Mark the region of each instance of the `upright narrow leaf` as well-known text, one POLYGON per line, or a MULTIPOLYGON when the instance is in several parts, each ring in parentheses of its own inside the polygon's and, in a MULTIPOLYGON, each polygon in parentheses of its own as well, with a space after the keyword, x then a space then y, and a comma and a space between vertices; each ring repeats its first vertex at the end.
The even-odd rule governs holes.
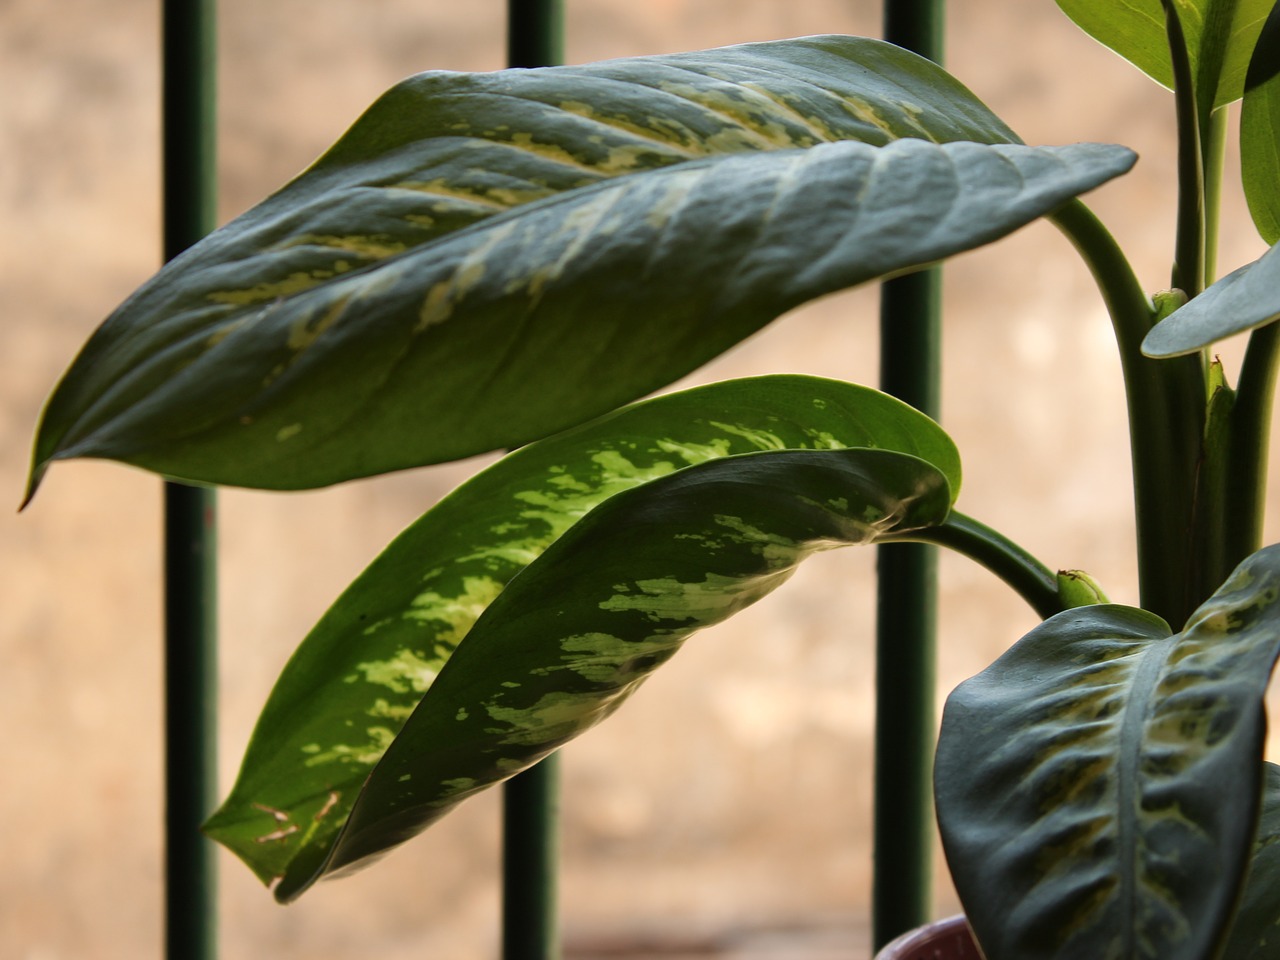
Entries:
POLYGON ((1156 616, 1133 608, 1103 605, 1073 609, 1047 620, 983 673, 961 685, 947 702, 937 760, 936 785, 944 844, 967 915, 989 960, 1033 960, 1054 957, 1111 957, 1198 960, 1217 955, 1248 863, 1258 811, 1264 731, 1263 698, 1280 645, 1280 546, 1271 546, 1246 560, 1175 636, 1156 616))
MULTIPOLYGON (((1173 0, 1186 36, 1197 89, 1197 97, 1205 108, 1219 107, 1239 99, 1243 92, 1245 76, 1255 41, 1275 0, 1173 0)), ((1087 33, 1131 62, 1161 84, 1172 87, 1173 79, 1162 0, 1058 0, 1059 7, 1087 33)))
POLYGON ((1260 235, 1269 244, 1280 242, 1280 4, 1273 8, 1259 37, 1248 72, 1240 121, 1240 142, 1243 186, 1251 215, 1260 235))
MULTIPOLYGON (((833 475, 849 481, 823 509, 853 516, 847 535, 856 538, 914 522, 944 517, 961 479, 954 446, 937 425, 899 401, 863 387, 806 377, 782 376, 723 383, 655 399, 517 451, 461 487, 401 535, 342 596, 295 653, 265 708, 234 789, 207 829, 234 850, 265 880, 286 876, 281 896, 291 896, 319 868, 369 775, 411 715, 429 734, 410 734, 431 757, 414 777, 414 796, 438 815, 468 793, 457 785, 492 782, 484 730, 459 727, 456 703, 436 685, 455 652, 478 642, 471 625, 515 576, 562 536, 585 537, 574 524, 624 493, 713 460, 755 452, 876 448, 886 471, 881 481, 848 476, 843 452, 833 475), (917 477, 932 492, 920 503, 863 502, 869 483, 917 477), (441 770, 439 783, 426 778, 429 770, 441 770)), ((625 570, 597 579, 612 564, 636 563, 633 580, 656 563, 670 576, 682 569, 709 603, 723 587, 724 606, 689 615, 686 630, 660 642, 668 652, 688 631, 770 589, 811 545, 794 551, 765 524, 723 520, 737 489, 751 486, 753 509, 785 511, 796 495, 789 466, 777 474, 753 459, 705 483, 656 488, 594 523, 597 537, 614 536, 612 546, 555 562, 570 564, 562 586, 525 592, 514 632, 494 623, 493 656, 473 681, 488 682, 493 697, 513 689, 504 671, 519 663, 547 674, 548 694, 573 676, 549 670, 567 655, 556 646, 565 624, 548 612, 552 596, 576 622, 594 609, 578 592, 592 582, 613 589, 625 570), (724 539, 748 545, 736 562, 763 563, 765 568, 739 581, 707 550, 724 539), (667 525, 645 534, 668 494, 691 510, 688 530, 667 525), (776 491, 759 490, 753 478, 769 475, 779 482, 776 491)), ((614 695, 594 702, 583 687, 574 731, 585 725, 614 695)))
MULTIPOLYGON (((53 460, 77 456, 110 457, 188 480, 282 488, 315 486, 527 442, 644 394, 686 373, 801 302, 872 279, 902 273, 998 238, 1131 167, 1133 156, 1126 148, 1088 144, 1040 148, 902 139, 877 148, 857 141, 705 159, 614 179, 522 206, 291 296, 246 304, 213 303, 201 294, 174 315, 153 313, 145 291, 94 338, 49 405, 38 441, 33 482, 53 460)), ((230 278, 237 266, 188 260, 184 269, 230 278)), ((178 273, 157 284, 180 286, 178 273)))

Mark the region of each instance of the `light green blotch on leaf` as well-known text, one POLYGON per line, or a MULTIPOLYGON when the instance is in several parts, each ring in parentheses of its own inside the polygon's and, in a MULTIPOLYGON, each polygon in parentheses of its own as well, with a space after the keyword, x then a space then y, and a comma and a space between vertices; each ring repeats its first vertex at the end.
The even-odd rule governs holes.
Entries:
POLYGON ((389 747, 395 736, 395 732, 385 726, 367 727, 366 732, 369 738, 366 743, 353 745, 343 744, 334 745, 326 751, 311 754, 304 762, 305 767, 312 767, 333 763, 349 764, 353 763, 370 766, 378 762, 389 747))
POLYGON ((710 425, 730 435, 740 437, 761 450, 782 450, 787 449, 789 445, 782 439, 775 434, 765 431, 711 420, 710 425))
POLYGON ((685 461, 687 465, 696 465, 712 460, 724 458, 730 454, 730 443, 726 440, 718 440, 703 444, 676 441, 668 438, 656 440, 656 445, 659 450, 679 457, 685 461))
POLYGON ((408 620, 441 624, 443 628, 438 631, 435 637, 440 656, 434 668, 437 672, 447 657, 482 613, 504 588, 504 583, 491 577, 467 576, 462 578, 462 593, 452 596, 444 595, 435 591, 427 591, 415 597, 402 616, 408 620))
MULTIPOLYGON (((829 432, 814 430, 805 430, 805 435, 809 439, 811 447, 818 450, 839 450, 848 449, 848 445, 829 432)), ((863 448, 874 449, 878 446, 868 441, 862 444, 863 448)))
POLYGON ((685 582, 672 578, 639 580, 634 584, 639 593, 621 592, 599 604, 600 608, 613 612, 633 611, 644 614, 651 622, 674 621, 694 621, 699 625, 718 623, 744 608, 785 581, 793 573, 794 566, 788 566, 765 575, 752 577, 731 577, 710 572, 702 581, 685 582))
POLYGON ((378 698, 366 712, 368 716, 390 719, 403 723, 413 711, 413 706, 392 704, 384 698, 378 698))
POLYGON ((582 480, 559 466, 544 488, 516 492, 515 499, 534 508, 521 511, 521 519, 542 521, 548 528, 545 535, 486 549, 483 554, 514 555, 515 550, 528 551, 535 557, 585 515, 609 497, 674 472, 677 467, 669 462, 658 462, 646 467, 640 467, 615 450, 605 450, 592 453, 590 460, 599 471, 588 480, 582 480))
POLYGON ((683 634, 661 633, 642 639, 625 640, 610 634, 593 632, 567 637, 561 642, 562 658, 569 670, 592 683, 621 685, 638 683, 642 677, 637 675, 636 662, 668 651, 683 639, 683 634))
POLYGON ((737 536, 733 538, 736 542, 747 545, 756 553, 765 559, 770 569, 796 564, 814 549, 811 545, 801 544, 789 538, 767 532, 747 523, 740 518, 719 515, 714 518, 717 525, 735 532, 737 536))
POLYGON ((485 703, 485 710, 493 721, 509 725, 510 729, 502 737, 501 743, 515 745, 537 745, 577 734, 608 716, 628 690, 623 690, 607 697, 593 691, 579 693, 549 692, 528 708, 508 708, 495 701, 485 703))
POLYGON ((393 657, 386 660, 359 663, 355 666, 364 676, 366 682, 385 687, 396 693, 425 693, 443 665, 439 659, 427 660, 414 651, 402 647, 393 657))

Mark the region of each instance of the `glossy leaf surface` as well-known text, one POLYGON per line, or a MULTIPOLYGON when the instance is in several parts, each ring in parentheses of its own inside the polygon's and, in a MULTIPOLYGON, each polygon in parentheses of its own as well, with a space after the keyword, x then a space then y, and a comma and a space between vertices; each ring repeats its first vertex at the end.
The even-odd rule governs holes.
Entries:
MULTIPOLYGON (((915 97, 937 69, 864 40, 837 57, 826 42, 801 47, 816 62, 840 61, 863 99, 805 89, 817 103, 792 104, 769 93, 770 68, 729 85, 710 77, 710 107, 661 89, 672 68, 658 61, 630 69, 652 76, 646 120, 655 129, 694 124, 688 109, 742 120, 732 137, 714 116, 693 158, 664 154, 653 170, 587 162, 603 132, 568 95, 615 89, 594 75, 550 72, 557 95, 546 127, 512 142, 540 144, 534 151, 465 138, 452 146, 465 170, 487 182, 493 150, 531 164, 552 154, 578 173, 556 179, 550 196, 510 209, 480 205, 492 216, 456 230, 410 242, 400 224, 427 218, 455 192, 472 198, 481 189, 450 167, 440 176, 393 167, 376 189, 364 169, 348 190, 347 154, 399 157, 420 131, 399 129, 390 105, 347 146, 340 144, 298 194, 273 199, 171 264, 112 316, 86 347, 51 399, 38 435, 33 482, 54 459, 83 456, 115 458, 186 480, 279 488, 309 487, 520 444, 596 415, 676 379, 801 302, 860 282, 909 270, 999 237, 1129 168, 1133 156, 1118 146, 1031 147, 891 139, 898 134, 1000 137, 1001 126, 985 130, 981 105, 944 84, 933 99, 915 97), (822 132, 887 141, 883 148, 853 141, 793 149, 822 132), (867 49, 872 63, 900 67, 887 78, 848 62, 867 49), (765 117, 761 103, 772 103, 782 115, 765 117), (723 141, 734 151, 707 159, 723 141)), ((547 179, 531 168, 522 182, 547 179)))
POLYGON ((1280 245, 1276 245, 1256 261, 1232 272, 1162 320, 1147 334, 1142 347, 1144 354, 1154 357, 1171 357, 1193 352, 1230 336, 1268 324, 1280 317, 1280 245))
POLYGON ((1268 762, 1264 766, 1264 782, 1261 813, 1249 872, 1224 955, 1224 960, 1254 960, 1276 956, 1280 951, 1280 767, 1268 762))
POLYGON ((1110 605, 1078 608, 1048 619, 984 672, 956 689, 945 710, 936 769, 939 821, 957 889, 988 960, 1033 960, 1052 957, 1111 957, 1198 960, 1216 955, 1249 859, 1261 790, 1264 692, 1280 645, 1280 547, 1269 547, 1246 560, 1175 636, 1159 618, 1139 609, 1110 605))
MULTIPOLYGON (((1186 38, 1199 101, 1206 107, 1223 106, 1241 97, 1254 43, 1275 0, 1173 0, 1186 38)), ((1162 0, 1057 0, 1064 12, 1091 36, 1131 62, 1161 84, 1172 88, 1173 78, 1162 0)))
MULTIPOLYGON (((481 73, 432 72, 413 77, 388 90, 310 170, 169 265, 110 317, 65 377, 47 410, 37 452, 38 464, 121 415, 131 425, 141 404, 218 345, 223 336, 313 289, 373 267, 515 207, 625 175, 733 153, 808 147, 820 142, 850 139, 880 145, 905 136, 942 141, 1015 142, 1017 137, 962 86, 931 62, 887 43, 853 37, 818 37, 667 56, 637 58, 577 66, 481 73), (143 378, 130 371, 146 363, 143 378)), ((174 424, 152 423, 165 436, 226 421, 243 446, 258 445, 269 464, 233 482, 276 487, 318 485, 330 479, 287 476, 271 456, 272 437, 253 412, 234 413, 217 378, 229 352, 267 348, 275 358, 258 356, 249 396, 273 383, 333 318, 307 322, 304 310, 287 323, 278 314, 270 344, 229 344, 181 397, 201 393, 212 407, 171 411, 174 424)), ((453 381, 415 403, 416 456, 403 457, 405 426, 386 426, 377 446, 381 461, 438 461, 500 445, 454 433, 451 443, 423 442, 419 431, 453 381)), ((394 342, 370 358, 366 384, 343 402, 363 403, 395 391, 381 382, 405 348, 394 342)), ((475 342, 426 345, 435 374, 475 342)), ((475 357, 457 379, 483 378, 501 357, 475 357)), ((507 441, 512 445, 607 409, 597 402, 590 411, 507 441)), ((467 261, 456 278, 459 291, 473 283, 479 261, 467 261)), ((375 326, 360 335, 365 350, 392 334, 375 326)), ((384 469, 372 463, 345 467, 352 476, 384 469)), ((310 404, 342 408, 313 388, 310 404)), ((359 320, 372 327, 377 319, 366 306, 359 320)), ((582 322, 598 323, 598 309, 582 322)), ((527 323, 516 310, 509 322, 527 323)))
POLYGON ((390 841, 382 804, 412 800, 414 830, 470 793, 593 722, 696 628, 721 618, 777 585, 802 554, 819 547, 804 525, 811 522, 838 540, 857 540, 945 514, 961 480, 955 447, 936 424, 898 401, 865 387, 808 377, 777 376, 722 383, 654 399, 516 451, 454 492, 398 537, 335 604, 295 653, 265 708, 233 792, 207 830, 238 853, 265 881, 284 875, 280 896, 293 896, 312 879, 372 771, 382 799, 363 800, 363 825, 345 844, 348 852, 390 841), (535 720, 511 713, 519 703, 565 702, 565 728, 544 739, 535 720), (407 792, 382 755, 402 729, 410 742, 395 755, 410 766, 407 792), (676 472, 729 456, 735 463, 700 479, 676 482, 676 472), (785 450, 824 451, 817 459, 762 461, 740 455, 785 450), (562 536, 572 542, 542 566, 508 582, 562 536), (464 667, 444 669, 455 653, 479 645, 464 667), (813 475, 827 498, 800 503, 813 475), (628 490, 635 495, 598 516, 592 510, 628 490), (489 735, 499 717, 513 717, 501 730, 519 749, 489 735), (485 629, 471 627, 491 602, 499 612, 485 615, 485 629), (625 581, 634 584, 629 601, 618 592, 625 581), (459 710, 474 716, 468 725, 457 720, 459 710), (878 449, 846 455, 844 447, 878 449), (741 490, 743 514, 732 512, 741 490))
POLYGON ((1280 241, 1280 4, 1273 9, 1259 38, 1249 69, 1240 120, 1240 144, 1243 186, 1251 215, 1263 240, 1273 245, 1280 241))

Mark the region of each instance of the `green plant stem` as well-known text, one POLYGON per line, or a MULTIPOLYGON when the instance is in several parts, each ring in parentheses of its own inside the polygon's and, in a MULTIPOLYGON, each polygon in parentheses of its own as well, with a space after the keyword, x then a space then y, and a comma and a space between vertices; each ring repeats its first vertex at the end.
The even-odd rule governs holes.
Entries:
POLYGON ((993 529, 966 515, 953 511, 942 525, 902 536, 901 540, 928 543, 949 548, 981 564, 1011 587, 1044 619, 1064 610, 1055 574, 1026 550, 993 529))
POLYGON ((1221 193, 1228 128, 1226 108, 1219 108, 1210 113, 1206 122, 1202 121, 1201 133, 1204 210, 1204 228, 1203 282, 1207 287, 1217 279, 1217 267, 1221 203, 1221 193))
POLYGON ((1257 550, 1261 543, 1265 506, 1268 453, 1273 402, 1280 361, 1280 324, 1273 323, 1251 332, 1238 384, 1231 416, 1226 458, 1227 477, 1224 498, 1230 505, 1229 524, 1226 534, 1225 559, 1233 565, 1257 550))
POLYGON ((1051 217, 1081 254, 1097 283, 1113 323, 1127 395, 1138 545, 1139 575, 1142 606, 1173 623, 1182 623, 1203 597, 1198 586, 1187 584, 1190 556, 1189 532, 1194 514, 1195 490, 1194 478, 1205 422, 1205 373, 1199 354, 1157 361, 1141 356, 1141 343, 1152 322, 1152 308, 1123 253, 1111 235, 1083 203, 1075 199, 1051 217))
POLYGON ((1220 584, 1235 565, 1227 557, 1225 530, 1230 522, 1226 496, 1230 458, 1230 439, 1234 394, 1227 383, 1221 363, 1216 360, 1207 367, 1207 397, 1205 430, 1195 477, 1195 510, 1192 518, 1190 566, 1186 573, 1188 592, 1199 582, 1207 588, 1220 584))
POLYGON ((1174 81, 1174 96, 1177 133, 1178 204, 1174 263, 1172 271, 1172 286, 1185 292, 1189 299, 1204 289, 1205 237, 1205 211, 1204 172, 1199 117, 1189 56, 1179 16, 1172 0, 1163 0, 1174 81))

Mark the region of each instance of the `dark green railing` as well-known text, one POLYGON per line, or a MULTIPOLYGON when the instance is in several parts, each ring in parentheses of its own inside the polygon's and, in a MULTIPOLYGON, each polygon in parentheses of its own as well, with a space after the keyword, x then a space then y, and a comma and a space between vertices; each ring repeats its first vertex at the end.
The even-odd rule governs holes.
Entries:
MULTIPOLYGON (((931 763, 935 733, 934 689, 935 685, 936 548, 921 543, 878 546, 873 862, 872 937, 877 949, 899 934, 929 920, 933 837, 931 763)), ((935 268, 884 282, 881 295, 881 388, 937 419, 940 413, 940 268, 935 268)), ((885 0, 884 38, 941 63, 943 43, 943 3, 939 0, 885 0)))
MULTIPOLYGON (((212 809, 216 792, 216 507, 214 491, 168 483, 164 489, 165 722, 165 955, 173 960, 212 960, 216 955, 216 888, 214 850, 198 829, 212 809)), ((165 0, 162 12, 162 99, 163 253, 166 260, 176 256, 214 227, 216 217, 215 80, 215 0, 165 0)))
MULTIPOLYGON (((551 755, 536 766, 511 779, 503 786, 502 925, 502 960, 554 960, 559 957, 558 915, 559 755, 551 755)), ((508 0, 507 61, 509 67, 532 67, 553 65, 563 61, 563 0, 508 0)))
MULTIPOLYGON (((165 484, 166 955, 169 960, 212 960, 216 955, 216 899, 213 850, 196 829, 211 808, 215 793, 216 615, 216 504, 212 491, 165 484)), ((873 925, 875 947, 928 918, 932 832, 929 769, 934 733, 934 679, 935 559, 931 548, 913 544, 879 549, 873 925)), ((215 141, 214 0, 163 0, 163 131, 164 253, 173 258, 214 225, 215 141)), ((504 787, 502 951, 504 960, 552 960, 559 956, 557 925, 557 762, 553 756, 504 787)), ((882 388, 936 417, 938 412, 940 274, 934 270, 890 281, 882 288, 882 388)), ((560 63, 563 49, 563 0, 508 0, 508 64, 527 67, 560 63)), ((885 38, 938 61, 942 50, 942 0, 885 0, 885 38)))

